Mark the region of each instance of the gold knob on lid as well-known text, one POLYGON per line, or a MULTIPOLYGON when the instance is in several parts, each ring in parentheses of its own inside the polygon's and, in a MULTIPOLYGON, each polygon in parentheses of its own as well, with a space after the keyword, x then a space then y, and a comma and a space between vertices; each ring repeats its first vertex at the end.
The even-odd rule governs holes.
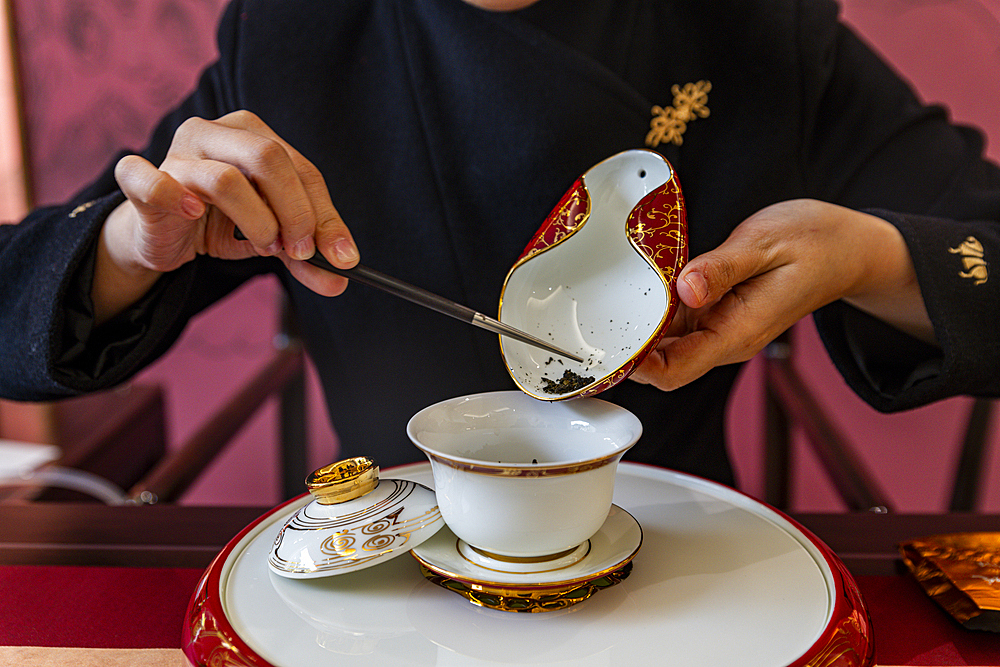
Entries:
POLYGON ((306 480, 308 490, 320 504, 331 505, 348 501, 362 496, 378 486, 379 469, 374 460, 367 457, 355 457, 328 465, 311 473, 306 480))

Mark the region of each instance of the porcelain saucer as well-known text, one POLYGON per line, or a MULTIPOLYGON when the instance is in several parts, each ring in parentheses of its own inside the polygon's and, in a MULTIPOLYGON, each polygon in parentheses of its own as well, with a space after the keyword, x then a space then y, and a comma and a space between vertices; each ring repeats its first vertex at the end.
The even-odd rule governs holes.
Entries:
POLYGON ((496 558, 474 549, 459 539, 446 527, 411 551, 430 581, 459 594, 475 604, 505 611, 537 612, 561 609, 586 599, 600 590, 620 582, 631 573, 633 559, 641 546, 642 530, 637 520, 620 506, 612 505, 605 523, 587 542, 556 558, 541 561, 535 560, 496 558))

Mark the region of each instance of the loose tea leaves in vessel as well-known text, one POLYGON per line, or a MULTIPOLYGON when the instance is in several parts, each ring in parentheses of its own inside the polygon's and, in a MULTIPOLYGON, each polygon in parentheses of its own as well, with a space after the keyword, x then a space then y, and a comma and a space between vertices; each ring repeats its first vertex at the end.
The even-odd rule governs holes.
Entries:
POLYGON ((572 371, 567 369, 559 380, 555 381, 543 376, 541 379, 545 385, 541 388, 545 393, 554 394, 564 394, 575 391, 587 386, 595 380, 594 376, 588 377, 584 377, 572 371))

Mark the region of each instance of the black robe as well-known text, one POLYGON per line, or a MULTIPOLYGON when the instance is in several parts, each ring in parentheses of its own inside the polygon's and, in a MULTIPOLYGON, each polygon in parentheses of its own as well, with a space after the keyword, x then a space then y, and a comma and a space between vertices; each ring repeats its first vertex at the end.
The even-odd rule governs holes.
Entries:
MULTIPOLYGON (((633 0, 586 2, 547 0, 517 13, 489 13, 455 0, 243 0, 230 6, 219 27, 220 60, 207 70, 194 94, 164 120, 143 153, 159 164, 179 123, 193 115, 212 118, 249 108, 321 169, 339 211, 353 232, 365 264, 494 315, 505 274, 561 195, 590 166, 622 150, 646 147, 654 108, 674 105, 674 86, 709 81, 708 115, 688 121, 681 142, 655 145, 677 170, 687 203, 691 256, 716 247, 745 217, 774 202, 806 196, 873 212, 899 227, 908 242, 941 350, 925 346, 838 302, 816 313, 817 324, 834 361, 854 390, 879 410, 899 410, 957 394, 997 395, 1000 353, 991 325, 996 319, 1000 280, 972 277, 956 249, 971 236, 984 246, 985 273, 999 250, 1000 170, 982 159, 982 138, 974 131, 949 125, 942 109, 921 106, 907 86, 842 24, 830 0, 633 0)), ((0 395, 37 401, 120 384, 168 349, 190 317, 254 275, 273 270, 288 288, 311 356, 322 378, 331 417, 346 455, 369 454, 386 466, 422 458, 405 437, 406 420, 425 405, 458 395, 514 387, 502 363, 496 337, 360 285, 333 299, 316 296, 289 277, 277 259, 225 262, 202 257, 161 280, 146 300, 101 330, 91 331, 88 296, 97 233, 105 216, 122 199, 109 170, 70 203, 36 211, 18 226, 0 227, 0 395)), ((739 367, 730 364, 670 394, 628 381, 601 395, 635 412, 644 424, 644 436, 626 457, 732 483, 724 442, 725 404, 739 367)))

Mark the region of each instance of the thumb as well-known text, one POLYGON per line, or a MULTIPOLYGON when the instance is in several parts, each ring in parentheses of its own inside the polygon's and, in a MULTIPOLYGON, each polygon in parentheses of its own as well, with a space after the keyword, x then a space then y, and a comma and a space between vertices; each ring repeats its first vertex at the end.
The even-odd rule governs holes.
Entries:
POLYGON ((748 245, 737 238, 731 237, 715 250, 703 254, 689 261, 680 273, 677 285, 678 294, 682 302, 690 308, 700 308, 718 301, 735 286, 771 268, 762 253, 752 245, 748 245))
POLYGON ((196 220, 205 214, 206 205, 198 196, 179 182, 166 172, 156 168, 152 163, 137 155, 131 155, 120 159, 115 168, 115 176, 120 188, 142 217, 156 219, 169 215, 177 215, 189 220, 196 220))

